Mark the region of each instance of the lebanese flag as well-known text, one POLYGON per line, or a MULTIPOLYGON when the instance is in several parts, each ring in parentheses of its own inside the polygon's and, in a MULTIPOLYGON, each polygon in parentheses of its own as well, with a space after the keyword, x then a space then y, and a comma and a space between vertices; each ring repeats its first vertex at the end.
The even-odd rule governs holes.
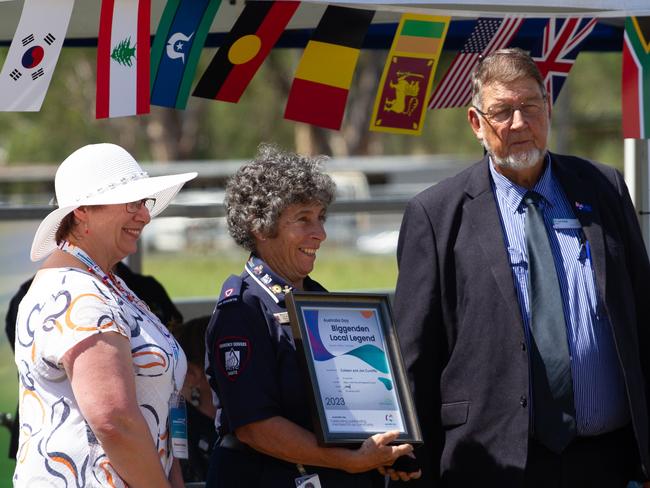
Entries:
POLYGON ((96 119, 149 113, 150 109, 150 10, 151 0, 102 0, 98 40, 96 102, 96 119))

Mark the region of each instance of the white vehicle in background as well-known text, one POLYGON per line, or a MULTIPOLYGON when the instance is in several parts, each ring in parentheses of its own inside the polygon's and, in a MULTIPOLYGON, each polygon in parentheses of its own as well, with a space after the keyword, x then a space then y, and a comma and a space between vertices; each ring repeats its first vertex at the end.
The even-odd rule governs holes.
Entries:
MULTIPOLYGON (((348 213, 337 213, 329 212, 326 228, 329 244, 353 245, 359 233, 365 231, 368 227, 368 214, 364 212, 348 213)), ((329 173, 336 184, 336 197, 335 201, 356 200, 366 200, 370 198, 370 188, 365 174, 359 171, 349 170, 351 171, 335 171, 329 173)))
POLYGON ((356 244, 358 250, 363 253, 370 254, 396 254, 399 235, 399 230, 387 230, 376 233, 364 235, 361 236, 357 239, 356 244))
MULTIPOLYGON (((236 246, 228 234, 224 218, 207 218, 167 217, 161 216, 151 221, 142 234, 142 245, 145 250, 157 252, 175 252, 189 250, 204 251, 229 249, 236 246)), ((355 214, 329 214, 327 228, 328 240, 342 244, 354 244, 359 233, 368 227, 368 217, 366 213, 355 214)), ((337 188, 336 200, 369 199, 370 193, 367 179, 361 171, 337 171, 330 173, 336 184, 337 188)), ((188 189, 179 193, 173 201, 174 205, 223 205, 224 190, 196 190, 188 189)))
MULTIPOLYGON (((221 238, 225 231, 223 218, 201 218, 179 217, 167 217, 161 216, 151 221, 145 228, 142 235, 142 244, 144 249, 148 251, 167 252, 175 252, 187 250, 198 250, 219 249, 223 243, 221 238)), ((190 190, 181 191, 175 198, 172 204, 179 205, 219 205, 223 203, 224 192, 219 190, 190 190)))

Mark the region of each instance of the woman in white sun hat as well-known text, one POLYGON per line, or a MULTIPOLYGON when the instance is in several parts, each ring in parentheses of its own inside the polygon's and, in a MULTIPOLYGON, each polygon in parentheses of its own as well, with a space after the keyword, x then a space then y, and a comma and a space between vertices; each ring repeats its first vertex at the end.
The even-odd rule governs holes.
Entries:
POLYGON ((36 232, 31 251, 32 261, 45 259, 19 309, 16 328, 15 358, 20 374, 20 437, 14 481, 16 487, 100 486, 131 487, 182 487, 183 483, 171 446, 178 443, 169 430, 169 419, 185 376, 186 364, 185 356, 173 337, 148 308, 112 271, 113 265, 137 250, 137 240, 150 219, 164 210, 185 182, 195 177, 196 173, 149 177, 127 151, 113 144, 96 144, 83 147, 71 154, 58 168, 55 179, 56 196, 59 206, 44 219, 36 232))

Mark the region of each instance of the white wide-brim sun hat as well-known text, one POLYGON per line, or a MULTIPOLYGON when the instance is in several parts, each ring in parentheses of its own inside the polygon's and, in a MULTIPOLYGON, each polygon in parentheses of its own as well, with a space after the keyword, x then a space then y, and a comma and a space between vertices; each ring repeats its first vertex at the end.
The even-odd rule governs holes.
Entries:
POLYGON ((48 256, 56 247, 55 236, 63 218, 78 207, 89 205, 102 205, 127 203, 148 198, 155 198, 155 204, 149 213, 152 218, 161 213, 168 205, 184 184, 197 176, 197 172, 154 177, 150 177, 126 150, 115 144, 104 143, 85 146, 75 151, 63 161, 57 170, 55 178, 55 193, 59 208, 48 214, 38 227, 31 248, 31 261, 38 261, 48 256))

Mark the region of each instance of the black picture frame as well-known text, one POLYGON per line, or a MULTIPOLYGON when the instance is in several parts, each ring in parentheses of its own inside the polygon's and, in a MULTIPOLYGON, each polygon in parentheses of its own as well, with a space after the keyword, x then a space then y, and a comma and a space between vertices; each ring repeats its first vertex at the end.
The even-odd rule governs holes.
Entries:
POLYGON ((323 446, 343 446, 358 445, 372 435, 390 430, 399 430, 400 434, 394 443, 422 444, 423 440, 404 366, 393 319, 388 295, 372 293, 333 293, 292 291, 285 298, 296 348, 303 363, 305 375, 312 390, 314 429, 319 444, 323 446), (355 408, 362 405, 366 408, 355 408))

